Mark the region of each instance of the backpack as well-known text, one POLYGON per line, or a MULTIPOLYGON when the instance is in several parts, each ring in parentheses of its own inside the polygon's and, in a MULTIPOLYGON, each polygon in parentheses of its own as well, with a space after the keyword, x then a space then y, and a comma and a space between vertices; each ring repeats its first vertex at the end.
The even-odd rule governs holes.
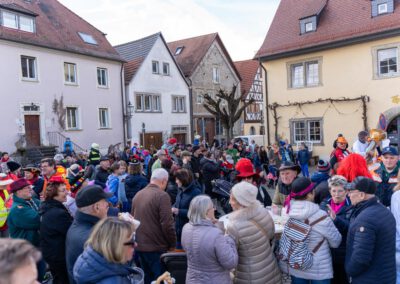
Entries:
POLYGON ((309 236, 312 229, 312 226, 324 220, 328 215, 324 215, 310 224, 307 218, 304 222, 291 218, 290 217, 285 226, 279 244, 278 257, 281 261, 286 262, 288 266, 294 269, 299 270, 306 270, 311 268, 313 263, 313 256, 319 249, 323 243, 325 239, 323 238, 311 252, 308 247, 309 241, 309 236))

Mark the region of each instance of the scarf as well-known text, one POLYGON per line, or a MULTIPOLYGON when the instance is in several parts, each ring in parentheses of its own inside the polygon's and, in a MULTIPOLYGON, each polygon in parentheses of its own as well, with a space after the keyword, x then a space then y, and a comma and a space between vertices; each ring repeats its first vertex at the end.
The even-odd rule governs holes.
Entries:
POLYGON ((304 196, 308 194, 310 192, 315 188, 315 184, 313 183, 311 183, 308 187, 301 191, 296 193, 292 192, 287 196, 284 203, 284 207, 287 207, 287 209, 286 213, 289 213, 290 207, 290 202, 292 198, 297 197, 304 196))
POLYGON ((342 202, 338 204, 337 204, 332 200, 334 199, 331 199, 330 204, 331 209, 337 214, 344 205, 345 205, 346 201, 345 199, 343 202, 342 202))

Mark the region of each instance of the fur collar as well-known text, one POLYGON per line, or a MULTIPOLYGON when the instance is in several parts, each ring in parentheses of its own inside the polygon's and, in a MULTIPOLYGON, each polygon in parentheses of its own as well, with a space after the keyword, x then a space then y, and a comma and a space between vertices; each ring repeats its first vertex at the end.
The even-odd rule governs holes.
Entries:
POLYGON ((232 221, 244 221, 252 219, 259 214, 262 209, 264 209, 260 203, 258 202, 257 201, 254 205, 247 207, 241 209, 233 212, 233 213, 230 214, 229 220, 232 221))

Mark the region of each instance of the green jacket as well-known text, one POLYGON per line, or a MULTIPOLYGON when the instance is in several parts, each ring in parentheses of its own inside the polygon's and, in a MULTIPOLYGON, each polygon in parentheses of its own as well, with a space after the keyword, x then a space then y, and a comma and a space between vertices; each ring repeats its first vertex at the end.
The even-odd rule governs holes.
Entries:
POLYGON ((38 247, 40 243, 39 235, 40 223, 40 217, 39 213, 40 201, 34 198, 28 201, 17 197, 14 193, 13 198, 13 203, 7 220, 9 228, 10 238, 18 238, 27 240, 34 245, 38 247))
POLYGON ((233 160, 234 160, 235 165, 240 158, 239 154, 238 156, 239 153, 237 149, 233 148, 234 149, 227 149, 226 151, 227 155, 231 155, 233 160))

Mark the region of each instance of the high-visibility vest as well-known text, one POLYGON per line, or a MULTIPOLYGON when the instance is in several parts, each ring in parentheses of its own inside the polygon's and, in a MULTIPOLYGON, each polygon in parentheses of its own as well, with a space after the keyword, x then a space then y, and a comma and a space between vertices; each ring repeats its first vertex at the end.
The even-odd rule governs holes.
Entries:
POLYGON ((3 190, 5 196, 5 200, 3 200, 0 196, 0 227, 3 227, 6 222, 9 212, 9 210, 6 205, 6 203, 9 198, 9 192, 8 194, 7 190, 3 190))

